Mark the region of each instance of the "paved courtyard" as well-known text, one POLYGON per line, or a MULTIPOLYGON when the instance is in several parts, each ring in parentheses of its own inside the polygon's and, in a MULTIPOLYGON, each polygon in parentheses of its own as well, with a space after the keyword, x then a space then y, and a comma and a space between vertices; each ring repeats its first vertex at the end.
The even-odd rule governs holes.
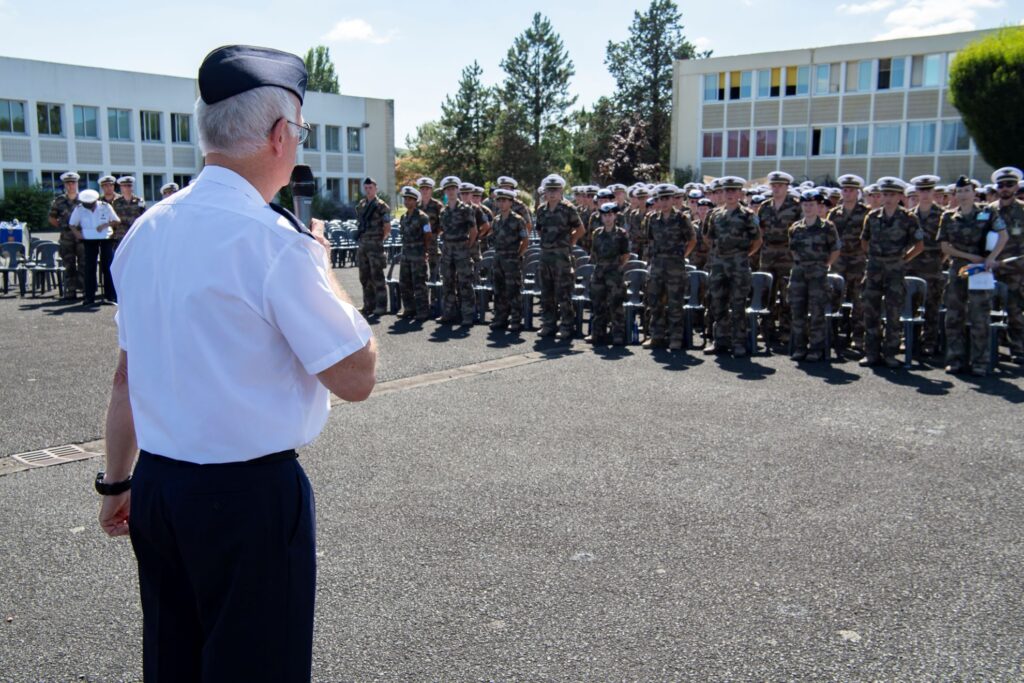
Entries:
MULTIPOLYGON (((569 348, 528 335, 517 340, 479 326, 466 333, 385 319, 377 325, 382 391, 364 403, 336 405, 323 435, 301 454, 317 495, 319 570, 314 676, 317 681, 426 681, 949 680, 1016 681, 1024 679, 1024 467, 1021 434, 1024 373, 1008 367, 989 379, 950 378, 933 366, 911 372, 861 369, 854 363, 797 366, 781 355, 739 361, 632 348, 595 353, 578 340, 569 348)), ((98 499, 90 487, 99 459, 0 475, 0 682, 140 680, 141 617, 133 557, 128 542, 104 538, 96 523, 98 499)), ((99 439, 116 347, 112 306, 91 313, 52 300, 0 297, 0 346, 3 350, 0 455, 99 439)), ((341 278, 356 293, 353 269, 341 278)))

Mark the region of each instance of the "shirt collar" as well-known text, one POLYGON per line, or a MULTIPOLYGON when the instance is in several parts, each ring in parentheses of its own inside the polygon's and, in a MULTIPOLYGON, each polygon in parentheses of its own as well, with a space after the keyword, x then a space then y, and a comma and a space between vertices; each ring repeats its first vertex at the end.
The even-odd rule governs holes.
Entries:
POLYGON ((253 185, 238 173, 225 167, 210 165, 203 168, 195 182, 213 182, 233 189, 242 194, 253 203, 261 207, 267 207, 267 203, 253 185))

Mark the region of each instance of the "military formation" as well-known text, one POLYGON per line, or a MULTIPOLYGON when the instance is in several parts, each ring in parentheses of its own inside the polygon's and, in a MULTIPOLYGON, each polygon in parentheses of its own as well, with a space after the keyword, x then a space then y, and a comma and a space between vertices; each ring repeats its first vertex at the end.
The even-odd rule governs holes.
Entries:
MULTIPOLYGON (((850 350, 861 356, 861 366, 901 367, 907 275, 925 281, 913 306, 923 311, 917 353, 932 358, 944 350, 946 371, 986 375, 990 362, 989 332, 994 294, 1005 291, 1007 338, 1013 362, 1024 366, 1024 175, 1015 167, 996 170, 987 186, 964 176, 945 186, 937 176, 922 175, 907 182, 887 176, 869 185, 853 173, 840 176, 837 187, 819 187, 776 170, 759 186, 733 176, 678 187, 668 183, 573 187, 567 199, 565 179, 553 173, 537 189, 536 210, 529 211, 514 179, 503 175, 485 201, 483 188, 450 176, 440 182, 444 203, 433 197, 435 182, 426 177, 403 189, 402 317, 429 319, 429 285, 439 281, 442 292, 440 324, 472 325, 476 314, 473 286, 479 284, 481 255, 490 255, 494 300, 492 330, 522 331, 524 267, 537 283, 540 307, 539 336, 571 341, 578 328, 573 300, 579 272, 589 273, 584 287, 592 313, 588 343, 620 345, 630 343, 625 310, 636 264, 642 268, 644 348, 683 350, 692 331, 685 329, 686 308, 704 311, 705 353, 744 357, 753 351, 748 321, 755 272, 766 284, 760 342, 784 350, 796 361, 815 362, 827 357, 827 311, 848 307, 850 350), (540 252, 527 264, 528 252, 540 252)), ((383 315, 383 304, 364 285, 364 314, 383 315)))

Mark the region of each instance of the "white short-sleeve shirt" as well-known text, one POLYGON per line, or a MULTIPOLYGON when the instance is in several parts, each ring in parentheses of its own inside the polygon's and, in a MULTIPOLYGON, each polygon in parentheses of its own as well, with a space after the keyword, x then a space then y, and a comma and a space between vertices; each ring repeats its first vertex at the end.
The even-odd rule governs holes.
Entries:
POLYGON ((329 412, 329 393, 315 375, 365 346, 373 334, 356 308, 337 299, 331 288, 322 245, 297 231, 262 199, 254 187, 239 175, 223 167, 207 166, 190 186, 156 204, 137 220, 116 252, 111 272, 120 298, 117 319, 120 347, 127 352, 130 396, 139 448, 168 457, 202 464, 242 461, 308 444, 320 433, 329 412))
POLYGON ((119 220, 112 207, 107 202, 97 201, 95 208, 91 210, 80 204, 75 207, 69 218, 69 225, 80 227, 84 240, 97 240, 108 239, 113 233, 113 229, 109 226, 101 230, 97 230, 97 226, 114 222, 119 220))

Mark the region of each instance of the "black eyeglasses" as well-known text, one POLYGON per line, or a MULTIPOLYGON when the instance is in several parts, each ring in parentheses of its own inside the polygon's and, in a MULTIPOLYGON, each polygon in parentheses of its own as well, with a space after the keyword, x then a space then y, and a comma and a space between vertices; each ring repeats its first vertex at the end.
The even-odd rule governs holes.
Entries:
POLYGON ((310 124, 306 123, 299 124, 287 119, 283 119, 289 124, 299 129, 298 136, 298 140, 297 144, 300 145, 304 144, 311 132, 311 128, 310 124))

